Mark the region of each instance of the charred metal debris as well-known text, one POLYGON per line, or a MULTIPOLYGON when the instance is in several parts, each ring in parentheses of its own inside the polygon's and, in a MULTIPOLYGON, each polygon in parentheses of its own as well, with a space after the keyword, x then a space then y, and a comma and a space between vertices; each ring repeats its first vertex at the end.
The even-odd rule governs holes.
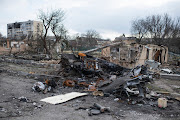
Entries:
POLYGON ((99 95, 96 93, 100 93, 99 97, 100 96, 108 96, 111 94, 115 95, 122 98, 124 97, 129 98, 131 98, 131 96, 137 96, 144 99, 147 91, 145 84, 149 82, 152 82, 154 75, 154 73, 149 72, 146 65, 138 66, 133 69, 129 69, 107 61, 102 59, 96 58, 89 55, 87 55, 83 53, 79 53, 77 56, 73 54, 64 54, 62 55, 60 64, 62 65, 62 70, 58 73, 67 77, 71 76, 78 79, 71 79, 73 80, 68 79, 63 82, 63 86, 73 87, 78 88, 86 88, 87 91, 94 91, 93 95, 99 95))

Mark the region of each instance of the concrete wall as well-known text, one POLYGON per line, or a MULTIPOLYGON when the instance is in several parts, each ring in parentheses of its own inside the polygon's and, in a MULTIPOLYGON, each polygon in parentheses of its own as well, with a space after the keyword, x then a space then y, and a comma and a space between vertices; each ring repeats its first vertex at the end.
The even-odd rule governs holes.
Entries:
POLYGON ((0 46, 0 55, 4 54, 8 54, 10 50, 11 49, 6 48, 2 46, 0 46))
POLYGON ((0 46, 0 52, 1 56, 3 54, 9 54, 11 50, 11 53, 14 53, 24 51, 29 48, 28 47, 28 46, 25 45, 27 44, 22 44, 18 47, 6 48, 7 47, 0 46))

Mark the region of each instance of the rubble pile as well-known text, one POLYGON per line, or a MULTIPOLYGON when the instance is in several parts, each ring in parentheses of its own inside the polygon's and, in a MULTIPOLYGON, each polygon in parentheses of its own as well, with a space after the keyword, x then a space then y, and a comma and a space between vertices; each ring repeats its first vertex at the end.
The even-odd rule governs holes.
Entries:
POLYGON ((137 96, 135 97, 145 98, 147 92, 146 83, 149 83, 153 81, 154 73, 148 71, 147 66, 143 65, 142 66, 138 66, 131 70, 110 62, 81 53, 77 56, 73 54, 66 54, 62 55, 62 58, 60 64, 62 65, 62 69, 59 74, 63 75, 66 79, 66 77, 72 79, 67 79, 63 82, 63 86, 78 88, 82 88, 86 90, 87 91, 94 91, 92 95, 100 96, 109 95, 111 94, 116 96, 120 98, 129 98, 127 99, 133 98, 130 96, 137 96))
MULTIPOLYGON (((175 72, 168 67, 160 66, 159 67, 160 63, 153 60, 147 60, 144 65, 137 66, 132 69, 126 68, 114 63, 82 53, 76 54, 62 54, 61 60, 51 60, 45 61, 45 60, 37 62, 37 64, 32 64, 28 66, 35 65, 37 66, 41 64, 46 65, 46 67, 42 67, 46 74, 37 74, 36 76, 36 71, 31 70, 28 74, 25 74, 26 77, 30 75, 35 76, 37 81, 33 82, 28 88, 32 89, 31 94, 37 95, 41 96, 35 101, 30 101, 29 96, 25 97, 22 95, 14 102, 18 102, 24 104, 31 102, 33 106, 32 109, 37 109, 43 107, 40 105, 35 105, 39 103, 36 101, 46 102, 42 104, 63 104, 62 106, 76 107, 75 111, 76 110, 86 110, 89 116, 98 115, 102 114, 107 115, 115 114, 115 108, 117 104, 121 105, 124 104, 124 107, 127 107, 126 110, 132 109, 145 110, 145 112, 148 112, 147 108, 151 108, 151 113, 155 113, 164 114, 162 110, 166 109, 166 113, 172 114, 172 108, 175 111, 177 105, 179 105, 179 99, 178 95, 179 87, 177 84, 173 84, 173 88, 178 92, 174 92, 174 96, 170 96, 172 95, 171 91, 163 91, 163 89, 151 89, 150 85, 152 83, 160 81, 163 73, 164 76, 170 75, 175 72), (82 103, 78 102, 74 103, 72 99, 76 99, 83 96, 82 103), (53 70, 51 72, 47 72, 46 70, 51 68, 53 70), (58 67, 52 67, 52 65, 56 65, 58 67), (72 100, 72 101, 68 103, 64 103, 69 101, 72 100), (107 105, 106 103, 110 101, 107 105)), ((28 60, 24 60, 20 65, 26 65, 24 61, 30 62, 28 60)), ((3 59, 3 62, 7 61, 11 59, 3 59)), ((163 85, 158 85, 157 88, 163 85)), ((17 61, 16 59, 11 61, 17 61)))

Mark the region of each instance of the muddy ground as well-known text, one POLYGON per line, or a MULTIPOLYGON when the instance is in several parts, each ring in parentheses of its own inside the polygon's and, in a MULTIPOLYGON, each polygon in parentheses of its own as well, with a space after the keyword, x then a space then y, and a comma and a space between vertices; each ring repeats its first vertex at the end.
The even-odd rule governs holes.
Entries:
MULTIPOLYGON (((175 120, 179 120, 180 116, 180 101, 173 99, 173 96, 166 94, 162 96, 169 98, 168 107, 164 109, 158 108, 156 100, 143 104, 139 103, 133 105, 128 103, 126 100, 114 101, 115 97, 112 95, 108 97, 102 97, 98 96, 98 97, 93 96, 91 92, 89 92, 89 95, 74 99, 62 104, 56 105, 52 105, 44 102, 40 102, 41 99, 51 96, 68 93, 74 91, 83 92, 83 90, 71 88, 57 87, 53 92, 49 92, 46 94, 35 92, 31 89, 33 85, 38 80, 31 79, 13 74, 11 74, 1 71, 0 76, 0 119, 3 120, 63 120, 117 120, 121 119, 130 120, 136 120, 134 119, 141 120, 168 120, 170 119, 175 120), (88 110, 94 103, 98 103, 104 106, 112 108, 110 113, 104 113, 99 115, 89 116, 88 114, 88 110), (19 100, 18 98, 23 96, 26 97, 28 100, 24 102, 19 100), (78 109, 79 107, 83 107, 87 108, 86 110, 78 109)), ((148 85, 150 90, 171 92, 172 93, 179 94, 180 81, 176 81, 167 79, 159 79, 155 80, 153 84, 148 85)), ((41 73, 48 71, 52 72, 52 69, 44 68, 40 68, 31 66, 26 68, 26 65, 19 65, 7 63, 0 63, 2 69, 11 69, 19 71, 25 71, 29 72, 34 71, 41 73)))

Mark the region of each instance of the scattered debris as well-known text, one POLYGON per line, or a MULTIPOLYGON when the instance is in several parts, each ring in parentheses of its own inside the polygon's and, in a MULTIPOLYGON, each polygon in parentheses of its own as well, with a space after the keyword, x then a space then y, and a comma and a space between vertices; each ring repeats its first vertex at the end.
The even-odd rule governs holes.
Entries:
POLYGON ((139 75, 141 71, 141 66, 139 66, 135 67, 135 68, 131 70, 132 76, 136 77, 139 76, 139 75))
MULTIPOLYGON (((156 91, 156 96, 160 96, 162 94, 170 94, 170 92, 164 91, 156 91), (160 94, 157 94, 158 93, 160 94)), ((152 94, 152 91, 151 92, 152 94)))
POLYGON ((180 101, 180 97, 175 97, 176 100, 180 101))
POLYGON ((101 91, 94 91, 93 94, 95 96, 104 96, 104 93, 101 91))
POLYGON ((33 91, 42 92, 45 94, 49 91, 53 91, 53 87, 54 89, 57 85, 57 83, 53 80, 48 80, 48 78, 45 82, 45 83, 40 82, 36 82, 33 86, 33 88, 32 86, 33 91))
POLYGON ((98 114, 106 112, 110 112, 110 107, 106 107, 99 105, 101 104, 96 103, 95 102, 92 108, 92 109, 89 110, 89 114, 90 116, 94 115, 98 115, 98 114))
POLYGON ((32 89, 35 91, 40 92, 45 90, 45 85, 41 82, 37 82, 33 85, 32 89))
POLYGON ((75 85, 75 81, 71 80, 67 80, 63 82, 63 86, 74 87, 75 85))
POLYGON ((0 111, 3 112, 7 112, 7 110, 5 108, 1 107, 0 106, 0 111))
POLYGON ((116 101, 116 102, 120 100, 119 98, 115 98, 114 101, 116 101))
POLYGON ((156 93, 158 92, 152 91, 151 90, 150 95, 154 97, 159 97, 161 94, 156 93))
POLYGON ((98 58, 94 58, 94 57, 88 55, 84 56, 81 55, 81 54, 77 57, 73 54, 63 54, 61 58, 61 64, 63 69, 63 73, 67 73, 66 74, 70 73, 70 71, 74 71, 75 73, 83 78, 85 78, 85 76, 89 77, 93 77, 97 76, 101 78, 103 78, 102 76, 105 72, 112 75, 123 75, 124 72, 128 70, 128 69, 125 68, 115 64, 98 58))
POLYGON ((94 106, 102 112, 107 112, 105 111, 110 112, 110 107, 106 107, 102 106, 99 104, 98 103, 94 103, 94 106))
POLYGON ((43 99, 39 100, 45 102, 52 104, 56 104, 54 105, 58 104, 63 103, 75 98, 82 96, 88 95, 88 93, 84 93, 74 92, 70 92, 72 93, 68 93, 63 95, 59 95, 51 97, 50 97, 43 99))
POLYGON ((112 80, 118 79, 117 78, 117 76, 115 75, 111 75, 109 79, 112 80))
POLYGON ((90 109, 89 114, 89 116, 96 115, 100 114, 102 112, 100 110, 94 109, 90 109))
POLYGON ((57 86, 57 82, 56 84, 55 80, 48 80, 48 79, 45 81, 46 85, 47 85, 53 88, 55 88, 57 86))
POLYGON ((165 68, 167 69, 161 69, 161 71, 162 71, 169 74, 173 73, 173 71, 169 69, 165 68))
POLYGON ((92 84, 88 86, 88 91, 96 91, 96 86, 95 88, 96 84, 97 83, 90 83, 92 84))
POLYGON ((162 108, 166 108, 167 106, 167 99, 165 98, 158 98, 158 107, 162 108))
POLYGON ((27 102, 28 100, 26 97, 22 96, 18 98, 19 100, 19 101, 23 102, 27 102))
POLYGON ((37 103, 35 102, 33 102, 34 107, 37 103))
POLYGON ((161 63, 158 62, 153 60, 149 60, 145 61, 145 64, 149 66, 151 70, 152 69, 157 69, 161 63))

